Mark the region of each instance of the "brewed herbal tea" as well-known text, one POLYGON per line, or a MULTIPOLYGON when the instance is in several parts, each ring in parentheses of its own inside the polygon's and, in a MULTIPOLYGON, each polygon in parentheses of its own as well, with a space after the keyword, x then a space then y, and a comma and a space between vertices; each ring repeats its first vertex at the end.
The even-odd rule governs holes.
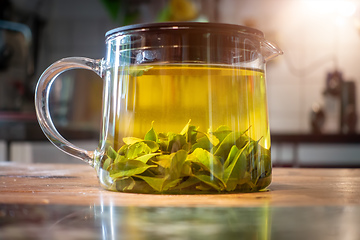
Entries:
POLYGON ((270 141, 264 71, 217 65, 178 64, 168 65, 141 65, 134 67, 121 67, 117 70, 108 69, 105 76, 113 81, 106 81, 104 109, 107 124, 102 131, 104 142, 99 146, 100 152, 96 165, 100 170, 99 178, 101 183, 105 188, 116 191, 150 193, 179 193, 183 194, 196 193, 248 192, 264 189, 270 184, 272 168, 271 164, 270 141), (116 100, 111 96, 119 96, 116 100))

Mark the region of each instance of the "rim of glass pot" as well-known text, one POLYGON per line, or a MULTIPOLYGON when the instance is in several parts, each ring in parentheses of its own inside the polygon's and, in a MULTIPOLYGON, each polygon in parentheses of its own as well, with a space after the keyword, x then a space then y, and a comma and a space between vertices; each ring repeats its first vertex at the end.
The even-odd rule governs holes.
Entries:
POLYGON ((108 40, 119 35, 126 34, 130 32, 144 32, 156 30, 161 30, 161 31, 181 29, 181 30, 192 29, 198 29, 204 31, 204 30, 208 31, 221 33, 222 32, 232 32, 237 33, 248 34, 262 38, 264 38, 264 34, 262 31, 252 28, 240 25, 221 23, 197 22, 163 22, 161 23, 150 23, 136 24, 119 27, 108 31, 105 35, 106 39, 108 40))

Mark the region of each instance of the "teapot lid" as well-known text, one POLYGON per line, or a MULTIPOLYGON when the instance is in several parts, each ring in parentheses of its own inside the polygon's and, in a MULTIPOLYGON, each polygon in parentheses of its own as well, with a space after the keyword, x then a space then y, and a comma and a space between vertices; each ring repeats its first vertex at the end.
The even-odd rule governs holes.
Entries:
POLYGON ((183 29, 181 30, 192 29, 211 30, 211 32, 233 32, 249 34, 262 38, 264 38, 264 34, 259 30, 252 28, 240 25, 221 23, 194 22, 163 22, 161 23, 148 23, 129 25, 120 27, 110 30, 106 32, 105 37, 107 38, 114 34, 119 34, 130 31, 131 32, 137 31, 162 30, 167 31, 165 30, 183 29))
POLYGON ((111 41, 119 37, 129 35, 132 49, 155 47, 163 49, 166 46, 176 47, 176 53, 168 55, 175 57, 181 52, 186 55, 181 55, 182 62, 184 57, 189 61, 197 61, 206 55, 208 60, 214 63, 233 63, 234 58, 241 62, 252 61, 260 56, 267 61, 283 53, 278 47, 265 39, 264 33, 256 29, 240 25, 220 23, 190 22, 164 22, 162 23, 149 23, 130 25, 117 28, 111 30, 106 33, 106 42, 111 41), (143 35, 148 36, 143 39, 143 35), (260 55, 254 54, 258 52, 260 55), (217 54, 222 51, 222 54, 217 54))

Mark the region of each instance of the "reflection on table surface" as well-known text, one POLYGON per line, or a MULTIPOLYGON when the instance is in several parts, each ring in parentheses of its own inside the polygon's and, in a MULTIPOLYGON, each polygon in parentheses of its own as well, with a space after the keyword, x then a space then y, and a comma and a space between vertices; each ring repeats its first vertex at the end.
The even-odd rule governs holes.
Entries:
POLYGON ((105 191, 100 187, 94 170, 84 165, 26 164, 0 164, 0 239, 48 239, 129 239, 134 240, 171 239, 197 239, 206 240, 219 239, 223 240, 234 239, 327 239, 358 240, 360 235, 360 169, 313 169, 273 168, 273 182, 268 191, 252 193, 200 195, 170 195, 136 194, 105 191))
POLYGON ((317 206, 297 207, 183 207, 123 207, 108 205, 83 206, 69 205, 25 205, 3 204, 0 207, 0 239, 132 239, 136 240, 167 239, 272 239, 357 239, 360 235, 359 225, 360 219, 360 206, 333 206, 321 207, 317 206))

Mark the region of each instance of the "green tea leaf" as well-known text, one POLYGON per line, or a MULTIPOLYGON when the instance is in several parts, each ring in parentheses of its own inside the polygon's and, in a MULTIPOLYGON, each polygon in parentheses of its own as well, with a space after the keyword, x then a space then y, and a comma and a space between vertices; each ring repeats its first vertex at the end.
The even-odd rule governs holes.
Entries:
POLYGON ((267 153, 262 155, 261 157, 262 161, 261 161, 263 165, 262 166, 264 167, 264 171, 261 171, 265 173, 265 176, 270 176, 272 168, 271 158, 269 154, 270 154, 269 152, 267 153))
POLYGON ((151 148, 146 144, 143 142, 137 142, 131 145, 130 145, 126 153, 126 157, 129 159, 134 159, 139 156, 144 154, 148 154, 152 152, 151 148))
MULTIPOLYGON (((212 187, 202 182, 199 182, 201 183, 197 185, 196 188, 196 189, 201 191, 208 192, 212 190, 212 187)), ((218 190, 219 192, 221 191, 219 190, 218 190)))
POLYGON ((110 173, 110 177, 114 179, 120 178, 129 177, 145 172, 146 170, 150 168, 157 167, 157 165, 148 165, 140 161, 134 160, 129 160, 125 162, 121 162, 117 164, 109 171, 110 173))
POLYGON ((110 158, 107 158, 104 162, 102 168, 103 169, 107 170, 109 167, 113 162, 114 161, 110 158))
POLYGON ((206 133, 204 133, 208 139, 211 144, 215 146, 217 146, 219 143, 220 142, 218 138, 214 135, 206 133))
POLYGON ((224 163, 224 169, 225 169, 232 163, 235 158, 236 155, 239 150, 236 145, 233 145, 229 153, 227 158, 224 163))
POLYGON ((243 178, 245 174, 247 166, 247 159, 245 154, 243 153, 245 148, 241 148, 243 149, 238 150, 232 161, 227 167, 224 171, 224 181, 227 187, 225 188, 229 191, 233 191, 235 188, 239 179, 243 178))
POLYGON ((209 140, 208 137, 204 136, 205 137, 202 137, 196 140, 198 141, 193 145, 192 146, 191 151, 193 151, 197 148, 201 148, 205 150, 210 151, 210 150, 213 146, 209 140))
POLYGON ((110 145, 107 150, 107 153, 106 153, 108 157, 112 159, 113 161, 118 155, 118 154, 110 145))
POLYGON ((163 191, 163 186, 166 179, 164 178, 154 177, 150 177, 138 175, 134 176, 143 180, 148 184, 156 191, 160 192, 163 191))
POLYGON ((121 155, 125 155, 127 150, 128 150, 128 146, 130 145, 124 145, 118 150, 118 154, 121 155))
POLYGON ((205 150, 200 148, 196 148, 193 153, 189 154, 191 155, 188 159, 199 164, 207 171, 213 175, 220 180, 222 179, 223 169, 223 167, 221 163, 216 156, 205 150))
POLYGON ((158 177, 150 177, 138 175, 135 176, 143 180, 147 183, 156 191, 161 192, 169 190, 169 189, 174 187, 182 180, 180 179, 176 179, 168 182, 166 178, 158 177))
POLYGON ((216 136, 219 141, 222 142, 228 134, 232 132, 232 130, 228 127, 223 125, 223 126, 218 127, 214 132, 211 133, 215 136, 216 136))
POLYGON ((201 182, 198 178, 194 177, 189 177, 187 180, 181 183, 173 189, 179 189, 179 190, 188 188, 199 183, 200 182, 201 182))
POLYGON ((232 146, 235 145, 237 141, 247 130, 243 132, 233 132, 229 133, 219 145, 214 154, 215 155, 220 157, 225 160, 227 157, 229 153, 232 146))
POLYGON ((157 156, 161 154, 162 153, 149 153, 151 154, 146 154, 139 157, 135 158, 135 160, 140 161, 146 164, 149 160, 155 156, 157 156))
POLYGON ((188 133, 188 130, 190 126, 191 118, 185 126, 180 133, 182 135, 184 135, 188 133))
POLYGON ((189 122, 187 124, 180 133, 181 135, 185 136, 185 138, 186 142, 192 144, 196 142, 197 134, 197 128, 194 126, 190 125, 191 120, 189 120, 189 122))
POLYGON ((249 140, 253 140, 250 137, 245 134, 243 134, 236 142, 236 146, 240 149, 244 147, 251 141, 249 140))
POLYGON ((251 174, 247 171, 246 171, 243 178, 239 179, 238 182, 239 185, 247 184, 251 182, 251 174))
POLYGON ((256 165, 257 171, 257 176, 258 178, 263 177, 269 176, 271 172, 272 167, 271 164, 271 159, 269 155, 265 154, 261 154, 260 156, 259 154, 259 160, 257 166, 256 165))
POLYGON ((134 77, 138 77, 142 76, 144 72, 148 71, 150 69, 154 67, 148 66, 131 66, 133 67, 129 68, 129 75, 133 76, 134 77))
POLYGON ((218 127, 215 131, 215 133, 226 132, 226 131, 231 132, 231 130, 228 126, 224 125, 222 125, 218 127))
POLYGON ((176 152, 179 150, 181 150, 183 146, 186 142, 186 140, 185 136, 178 134, 173 133, 169 133, 168 136, 169 142, 167 151, 171 153, 176 152))
POLYGON ((135 192, 150 193, 154 192, 154 189, 149 186, 146 182, 140 179, 136 178, 136 179, 132 177, 127 177, 129 178, 117 179, 116 182, 116 187, 117 191, 130 192, 135 192))
POLYGON ((168 138, 168 134, 164 133, 159 133, 158 136, 159 139, 163 139, 164 140, 168 138))
POLYGON ((160 151, 163 152, 167 152, 169 142, 168 144, 168 141, 159 140, 159 143, 158 143, 160 151))
POLYGON ((121 162, 125 161, 128 159, 124 156, 119 154, 118 155, 114 161, 115 164, 121 162))
POLYGON ((175 153, 176 154, 171 154, 171 158, 170 171, 169 173, 170 177, 172 180, 180 178, 182 172, 183 166, 184 163, 187 157, 187 152, 184 150, 180 150, 175 153))
MULTIPOLYGON (((218 191, 220 191, 224 189, 224 187, 222 183, 215 178, 210 176, 204 175, 195 175, 196 178, 202 182, 218 191)), ((208 189, 203 189, 206 190, 208 189)))
POLYGON ((128 145, 131 145, 135 143, 144 141, 144 140, 139 138, 133 137, 127 137, 123 138, 124 143, 128 145))
POLYGON ((145 140, 144 142, 151 150, 151 152, 157 152, 155 151, 159 150, 160 147, 159 144, 153 141, 151 141, 145 140))
POLYGON ((153 161, 155 163, 164 168, 170 168, 171 162, 171 156, 169 155, 160 155, 156 157, 153 161))
POLYGON ((177 185, 182 181, 182 178, 180 178, 167 182, 166 180, 163 186, 163 190, 162 188, 163 191, 167 191, 172 188, 173 188, 177 185))
POLYGON ((192 173, 191 162, 185 160, 184 164, 183 164, 181 172, 181 176, 189 176, 193 175, 192 173))
POLYGON ((190 126, 189 128, 187 141, 192 144, 196 142, 197 136, 197 130, 198 128, 194 126, 190 126))
POLYGON ((131 191, 134 187, 136 183, 132 177, 126 177, 122 179, 118 179, 116 182, 116 189, 119 191, 131 191))
POLYGON ((156 142, 158 141, 158 137, 153 127, 153 123, 152 121, 152 126, 151 128, 146 134, 144 138, 144 140, 146 140, 156 142))
POLYGON ((159 148, 159 145, 155 142, 151 141, 147 141, 141 140, 143 141, 138 141, 128 146, 125 153, 124 153, 127 158, 129 159, 133 159, 142 155, 156 152, 159 148))
POLYGON ((255 156, 258 152, 260 149, 260 153, 263 148, 259 145, 259 143, 262 138, 262 136, 260 139, 256 141, 252 139, 248 140, 250 141, 249 143, 248 152, 247 150, 247 155, 250 155, 255 156))
POLYGON ((168 138, 168 134, 162 133, 158 133, 158 139, 159 149, 163 152, 167 152, 169 143, 168 138))

